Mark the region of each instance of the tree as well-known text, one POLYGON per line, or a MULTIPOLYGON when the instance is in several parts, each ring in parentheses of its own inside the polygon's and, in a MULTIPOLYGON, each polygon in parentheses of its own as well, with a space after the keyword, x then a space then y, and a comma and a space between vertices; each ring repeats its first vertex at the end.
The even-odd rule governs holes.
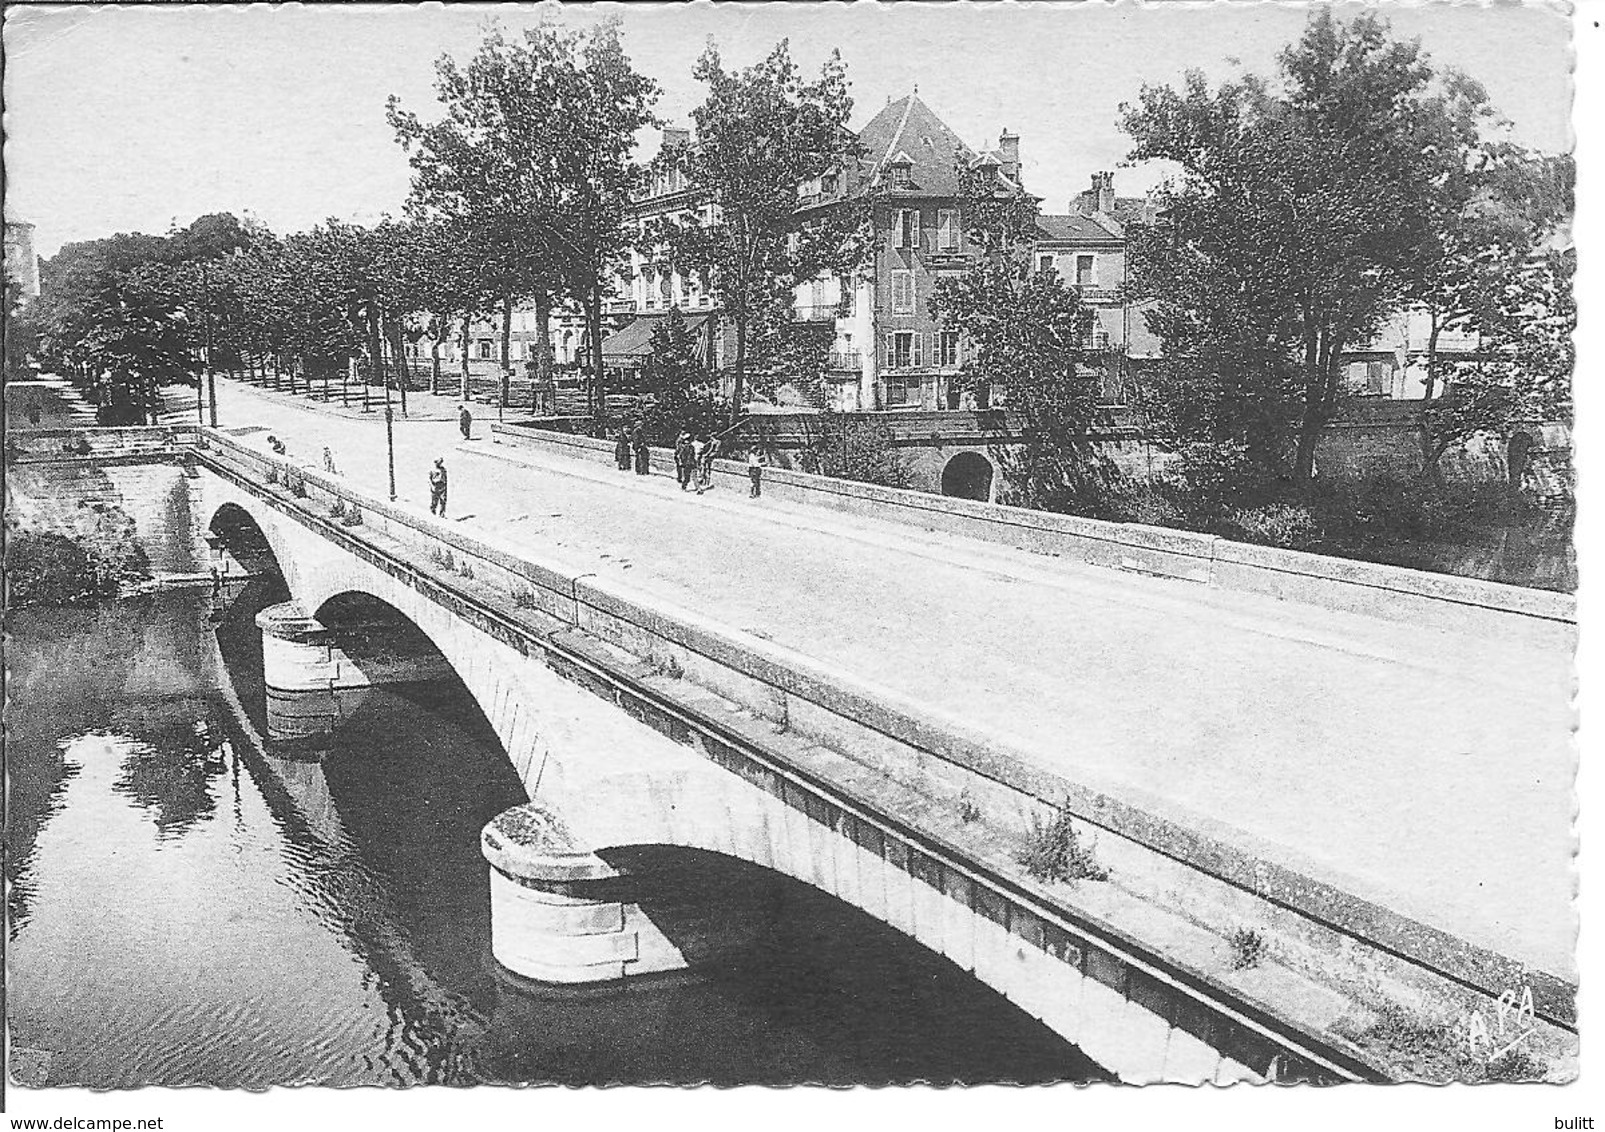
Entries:
POLYGON ((671 445, 683 430, 695 435, 717 431, 721 417, 720 406, 708 388, 709 376, 697 355, 694 338, 676 307, 654 327, 650 343, 651 351, 644 368, 645 382, 655 401, 643 418, 650 443, 671 445))
MULTIPOLYGON (((1445 396, 1425 406, 1424 434, 1431 438, 1431 446, 1424 454, 1433 468, 1447 449, 1480 435, 1493 435, 1505 441, 1513 465, 1520 463, 1513 439, 1522 428, 1549 421, 1571 421, 1571 388, 1575 359, 1576 304, 1571 284, 1576 264, 1574 249, 1530 255, 1517 271, 1512 272, 1494 299, 1501 317, 1483 325, 1483 338, 1476 359, 1453 361, 1448 367, 1445 396)), ((1512 481, 1519 480, 1519 466, 1512 467, 1512 481)))
POLYGON ((649 234, 648 245, 665 247, 673 268, 706 276, 735 332, 731 420, 739 416, 745 397, 749 358, 756 331, 765 331, 760 340, 772 347, 781 341, 780 330, 789 320, 795 286, 827 273, 850 274, 862 256, 863 213, 846 207, 824 212, 801 226, 795 220, 798 186, 857 156, 858 146, 847 125, 852 110, 844 64, 834 51, 814 83, 804 83, 783 39, 763 62, 743 70, 729 71, 712 43, 704 50, 693 75, 707 86, 706 99, 692 112, 696 143, 670 148, 659 160, 678 167, 713 206, 711 221, 665 219, 649 234))
POLYGON ((23 307, 23 292, 21 283, 7 273, 5 277, 4 312, 4 375, 7 380, 20 379, 27 375, 29 357, 37 347, 38 337, 36 324, 23 307))
POLYGON ((1368 12, 1344 25, 1323 8, 1312 16, 1300 41, 1281 52, 1277 87, 1250 75, 1210 92, 1201 73, 1189 73, 1184 90, 1144 86, 1137 106, 1122 106, 1122 127, 1134 140, 1129 159, 1173 161, 1181 171, 1160 193, 1164 228, 1136 236, 1131 246, 1137 282, 1156 303, 1152 326, 1163 337, 1173 389, 1200 394, 1203 407, 1180 414, 1178 421, 1242 435, 1268 464, 1281 459, 1267 435, 1284 432, 1277 417, 1286 407, 1295 411, 1293 477, 1302 483, 1313 475, 1315 445, 1339 404, 1343 352, 1368 340, 1383 319, 1407 300, 1416 265, 1429 249, 1441 201, 1435 188, 1464 162, 1486 101, 1474 84, 1437 74, 1417 43, 1391 42, 1386 21, 1368 12))
POLYGON ((1030 244, 1036 229, 1037 201, 1014 188, 1001 187, 990 169, 959 169, 961 216, 966 238, 974 253, 971 267, 959 277, 939 279, 930 303, 936 319, 961 332, 965 358, 958 387, 972 389, 1007 407, 1019 420, 1017 441, 995 447, 993 453, 1003 469, 1009 501, 1046 510, 1080 512, 1096 509, 1105 472, 1088 435, 1097 411, 1097 382, 1079 371, 1083 348, 1094 318, 1056 272, 1032 270, 1030 244))
POLYGON ((1441 457, 1449 448, 1483 432, 1509 438, 1512 412, 1560 411, 1560 398, 1569 396, 1569 370, 1558 376, 1548 367, 1560 353, 1545 337, 1550 315, 1572 310, 1567 263, 1541 255, 1539 248, 1572 213, 1574 172, 1570 157, 1544 157, 1505 142, 1479 145, 1463 175, 1447 179, 1440 189, 1443 213, 1427 255, 1423 256, 1411 296, 1428 321, 1424 405, 1420 428, 1423 477, 1437 483, 1441 457), (1499 359, 1495 367, 1452 360, 1446 373, 1438 345, 1445 331, 1474 335, 1499 359), (1519 365, 1521 358, 1545 359, 1530 367, 1519 365), (1441 404, 1434 400, 1441 387, 1446 395, 1441 404))
POLYGON ((588 32, 572 32, 548 21, 526 31, 522 45, 510 41, 492 29, 465 68, 444 56, 436 62, 436 88, 446 116, 427 126, 391 97, 388 118, 415 171, 410 206, 416 215, 450 221, 474 236, 476 268, 494 282, 502 301, 504 366, 513 300, 531 297, 537 310, 538 380, 551 380, 549 316, 559 291, 582 303, 592 344, 594 407, 602 407, 602 299, 628 243, 625 222, 635 171, 629 159, 637 131, 654 121, 649 110, 657 94, 656 84, 634 71, 622 48, 617 21, 607 21, 588 32))

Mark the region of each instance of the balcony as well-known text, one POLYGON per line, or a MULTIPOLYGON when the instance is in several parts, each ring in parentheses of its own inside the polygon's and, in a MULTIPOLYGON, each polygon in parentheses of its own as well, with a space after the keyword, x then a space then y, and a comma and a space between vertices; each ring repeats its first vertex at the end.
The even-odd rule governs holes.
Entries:
POLYGON ((833 321, 840 317, 851 317, 850 305, 840 303, 820 304, 799 304, 793 307, 795 317, 798 321, 809 322, 833 321))
POLYGON ((624 298, 605 299, 602 305, 602 314, 607 315, 626 315, 634 313, 635 308, 633 299, 624 298))
POLYGON ((1118 288, 1100 287, 1088 285, 1076 285, 1075 289, 1078 293, 1082 302, 1089 305, 1113 305, 1120 302, 1120 294, 1118 288))
POLYGON ((828 354, 827 363, 827 369, 833 371, 841 371, 860 372, 862 368, 862 357, 859 351, 833 351, 828 354))

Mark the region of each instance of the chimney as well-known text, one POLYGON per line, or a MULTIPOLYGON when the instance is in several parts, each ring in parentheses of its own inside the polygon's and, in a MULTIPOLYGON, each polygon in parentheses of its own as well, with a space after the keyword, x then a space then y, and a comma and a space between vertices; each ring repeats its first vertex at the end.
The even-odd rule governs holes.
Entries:
POLYGON ((1096 211, 1113 215, 1115 205, 1115 199, 1113 183, 1113 173, 1105 171, 1094 175, 1094 182, 1097 193, 1096 211))
POLYGON ((664 127, 662 145, 665 150, 689 144, 691 133, 688 127, 664 127))
POLYGON ((1002 172, 1012 180, 1018 181, 1021 175, 1020 160, 1020 136, 1005 128, 1000 135, 998 148, 1003 159, 1002 172))

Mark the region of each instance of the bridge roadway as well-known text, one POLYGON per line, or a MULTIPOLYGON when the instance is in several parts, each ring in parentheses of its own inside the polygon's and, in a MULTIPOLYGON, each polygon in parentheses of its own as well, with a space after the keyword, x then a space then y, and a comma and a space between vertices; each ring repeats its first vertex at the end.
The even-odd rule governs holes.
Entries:
MULTIPOLYGON (((1032 753, 1044 769, 1186 817, 1198 829, 1462 939, 1574 983, 1572 676, 1569 627, 1516 618, 1497 641, 1072 563, 912 528, 719 491, 700 497, 679 492, 666 468, 648 478, 492 443, 482 421, 470 443, 439 418, 395 423, 398 493, 402 502, 427 505, 426 473, 436 455, 447 458, 451 518, 770 639, 875 684, 931 704, 1032 753)), ((261 426, 241 439, 260 442, 272 431, 313 467, 328 444, 344 477, 371 490, 385 490, 384 434, 380 418, 356 419, 230 382, 219 383, 222 427, 261 426)))

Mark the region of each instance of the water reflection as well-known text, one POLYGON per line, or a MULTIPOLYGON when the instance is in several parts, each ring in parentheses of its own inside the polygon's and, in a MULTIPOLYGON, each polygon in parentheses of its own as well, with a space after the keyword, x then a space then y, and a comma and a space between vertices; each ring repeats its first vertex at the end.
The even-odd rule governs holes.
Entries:
POLYGON ((508 1082, 739 1082, 1088 1079, 1099 1073, 1072 1048, 946 962, 834 900, 761 870, 714 856, 652 846, 619 853, 620 862, 747 920, 757 945, 703 972, 576 992, 536 986, 503 972, 489 956, 488 885, 477 842, 481 824, 524 794, 487 724, 459 686, 380 691, 337 733, 321 763, 282 758, 266 747, 255 610, 283 598, 274 580, 259 580, 235 595, 213 624, 205 600, 183 595, 15 622, 13 644, 10 1019, 14 1044, 50 1053, 49 1083, 109 1087, 198 1083, 255 1088, 296 1081, 331 1085, 508 1082))

